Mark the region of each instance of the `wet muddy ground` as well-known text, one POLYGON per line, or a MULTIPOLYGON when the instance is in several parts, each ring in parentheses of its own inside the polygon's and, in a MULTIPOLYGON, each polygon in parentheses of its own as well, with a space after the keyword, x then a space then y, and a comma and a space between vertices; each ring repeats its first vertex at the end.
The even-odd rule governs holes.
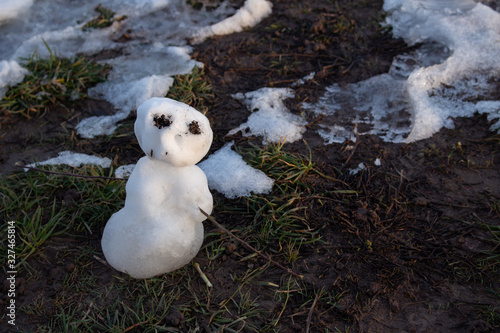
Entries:
MULTIPOLYGON (((274 0, 273 14, 256 27, 233 35, 212 38, 194 47, 193 58, 205 64, 205 72, 215 92, 207 113, 215 134, 212 152, 233 139, 240 148, 261 144, 262 138, 245 138, 238 134, 228 137, 227 132, 245 122, 250 113, 242 103, 231 97, 233 93, 253 91, 263 87, 287 87, 312 72, 316 72, 314 79, 296 88, 296 97, 285 101, 292 112, 304 115, 309 123, 303 141, 284 145, 285 151, 310 156, 317 169, 329 179, 312 172, 302 178, 304 193, 298 193, 293 204, 302 214, 301 231, 317 241, 300 245, 296 258, 289 262, 281 251, 281 242, 275 239, 263 249, 304 277, 277 297, 274 289, 258 284, 240 286, 232 278, 252 268, 263 267, 259 280, 282 286, 292 278, 284 271, 267 264, 264 259, 240 260, 252 252, 226 236, 216 236, 218 229, 206 221, 207 243, 223 237, 225 254, 211 261, 202 250, 196 259, 214 286, 211 295, 203 295, 203 282, 192 283, 192 292, 213 306, 239 291, 258 299, 260 312, 251 325, 232 328, 237 331, 259 331, 259 327, 282 332, 492 332, 500 326, 500 302, 499 261, 486 259, 498 253, 499 241, 487 227, 500 225, 500 136, 490 131, 487 118, 480 116, 455 120, 456 128, 443 130, 428 139, 409 144, 386 143, 374 136, 361 136, 354 142, 325 145, 315 131, 322 117, 302 112, 301 102, 315 102, 329 84, 357 82, 387 71, 394 56, 409 50, 403 41, 392 39, 390 31, 377 24, 383 20, 382 1, 292 1, 274 0), (368 167, 355 174, 349 172, 362 162, 368 167), (280 322, 274 327, 269 323, 278 317, 280 322)), ((69 107, 51 110, 46 116, 29 120, 8 116, 2 117, 1 172, 6 174, 15 170, 14 163, 45 159, 64 149, 112 157, 117 165, 134 163, 142 154, 131 132, 132 115, 119 130, 120 135, 92 140, 60 140, 75 137, 74 127, 78 120, 90 115, 110 114, 115 110, 104 101, 84 100, 69 107)), ((84 240, 65 235, 51 238, 43 249, 43 256, 30 258, 30 265, 38 274, 19 279, 18 288, 21 303, 27 306, 43 297, 47 300, 41 314, 18 317, 18 328, 27 331, 46 325, 58 311, 57 296, 74 292, 72 279, 85 268, 78 267, 78 249, 85 244, 100 252, 100 229, 84 240)), ((252 215, 231 213, 230 207, 244 205, 244 200, 229 200, 214 192, 217 205, 212 216, 228 228, 242 228, 254 222, 252 215)), ((114 282, 113 272, 103 264, 95 262, 89 267, 99 282, 96 291, 114 282)), ((192 328, 179 310, 171 310, 164 321, 167 326, 186 332, 192 328)), ((196 312, 201 331, 211 331, 210 318, 196 312)), ((79 296, 85 305, 96 296, 86 293, 79 296)), ((185 295, 172 303, 179 309, 186 302, 185 295)), ((175 277, 166 277, 167 287, 175 284, 175 277)), ((253 235, 242 234, 243 238, 254 244, 253 235)), ((237 305, 227 304, 228 309, 236 312, 237 305)), ((142 332, 139 325, 130 331, 142 332)))

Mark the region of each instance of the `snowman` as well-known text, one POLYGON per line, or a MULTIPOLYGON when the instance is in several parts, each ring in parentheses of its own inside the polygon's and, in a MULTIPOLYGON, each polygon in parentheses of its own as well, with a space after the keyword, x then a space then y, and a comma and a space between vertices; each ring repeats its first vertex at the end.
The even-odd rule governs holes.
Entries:
POLYGON ((195 256, 202 245, 204 231, 202 222, 206 219, 199 208, 210 214, 213 207, 213 198, 208 188, 207 179, 203 171, 196 165, 207 153, 212 142, 213 135, 208 119, 201 113, 188 105, 166 98, 152 98, 139 106, 134 130, 140 146, 146 155, 139 160, 126 185, 126 197, 124 207, 110 218, 105 227, 101 243, 104 254, 108 263, 117 270, 128 274, 135 278, 147 278, 173 271, 189 263, 195 256))

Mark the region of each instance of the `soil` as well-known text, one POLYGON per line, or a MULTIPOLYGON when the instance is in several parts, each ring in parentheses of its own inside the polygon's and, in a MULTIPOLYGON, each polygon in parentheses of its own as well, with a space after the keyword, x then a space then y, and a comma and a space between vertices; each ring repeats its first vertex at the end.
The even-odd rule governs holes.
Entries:
MULTIPOLYGON (((301 247, 299 258, 289 265, 295 272, 304 275, 303 287, 313 294, 313 302, 305 303, 300 296, 291 296, 281 316, 279 331, 284 332, 317 332, 338 331, 363 332, 492 332, 499 328, 499 300, 500 286, 497 262, 485 260, 499 244, 482 225, 500 226, 500 136, 489 130, 490 124, 485 116, 455 119, 455 129, 444 129, 430 138, 410 144, 387 143, 374 136, 360 136, 357 141, 326 145, 314 131, 321 117, 306 114, 309 124, 303 142, 284 145, 286 151, 308 155, 310 147, 314 164, 324 174, 335 176, 338 181, 330 181, 312 172, 302 180, 317 193, 345 190, 356 191, 356 195, 331 194, 319 199, 301 199, 300 206, 306 207, 308 228, 317 230, 322 242, 301 247), (338 303, 324 302, 321 294, 338 295, 338 303), (354 175, 348 171, 368 161, 368 167, 354 175), (485 309, 496 309, 496 316, 493 320, 485 315, 485 309), (373 163, 378 157, 380 166, 373 163)), ((238 147, 261 143, 261 138, 245 138, 238 134, 228 137, 227 132, 245 122, 250 113, 243 104, 230 96, 235 93, 253 91, 263 87, 285 87, 314 71, 315 78, 296 88, 296 98, 285 101, 292 112, 302 115, 301 102, 315 102, 328 85, 357 82, 387 71, 394 56, 410 49, 404 42, 392 38, 389 30, 380 29, 377 24, 383 19, 382 1, 299 1, 275 0, 272 15, 254 28, 228 36, 214 37, 194 47, 193 58, 205 64, 205 70, 216 95, 207 115, 211 122, 215 137, 212 152, 233 139, 238 147)), ((114 138, 109 143, 102 139, 51 144, 59 137, 75 135, 74 126, 80 119, 90 115, 114 113, 113 107, 104 101, 84 100, 68 109, 55 109, 39 118, 2 117, 1 170, 4 174, 15 170, 14 163, 45 159, 64 149, 115 157, 117 165, 133 163, 143 154, 134 140, 114 138)), ((65 275, 84 268, 73 265, 74 260, 58 258, 57 248, 75 252, 83 240, 63 238, 50 238, 44 250, 44 260, 33 258, 30 263, 38 272, 41 279, 18 279, 18 290, 25 305, 41 297, 53 299, 62 291, 65 275)), ((212 304, 218 304, 236 291, 236 287, 230 276, 244 273, 249 268, 235 253, 244 256, 252 253, 228 237, 225 255, 204 272, 213 283, 212 304)), ((267 288, 253 286, 251 291, 269 317, 262 315, 263 322, 273 318, 284 308, 267 288)), ((18 317, 18 328, 29 331, 45 323, 57 309, 56 304, 48 302, 43 316, 18 317)), ((233 216, 215 207, 214 217, 230 229, 249 223, 248 218, 233 216)), ((259 279, 279 284, 289 276, 278 267, 269 267, 259 279)), ((95 264, 92 271, 104 285, 112 280, 114 272, 104 265, 95 264)), ((173 309, 165 321, 183 331, 183 313, 173 309)), ((100 251, 100 232, 95 232, 88 240, 96 252, 100 251)), ((236 203, 214 192, 219 207, 236 203)), ((201 252, 194 260, 204 267, 210 263, 201 252)), ((206 233, 217 232, 217 228, 205 222, 206 233)), ((266 265, 265 260, 256 260, 252 265, 266 265)), ((202 284, 192 286, 194 294, 202 284)))

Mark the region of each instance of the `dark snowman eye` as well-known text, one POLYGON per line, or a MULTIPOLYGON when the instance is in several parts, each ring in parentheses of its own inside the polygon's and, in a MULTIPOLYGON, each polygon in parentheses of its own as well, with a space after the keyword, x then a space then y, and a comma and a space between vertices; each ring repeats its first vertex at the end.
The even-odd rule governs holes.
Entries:
POLYGON ((165 127, 169 127, 172 123, 171 116, 166 116, 163 114, 159 115, 157 114, 153 116, 154 126, 158 127, 158 129, 161 129, 165 127))
POLYGON ((198 123, 198 122, 193 120, 189 125, 189 132, 193 134, 197 135, 201 134, 201 129, 198 123))

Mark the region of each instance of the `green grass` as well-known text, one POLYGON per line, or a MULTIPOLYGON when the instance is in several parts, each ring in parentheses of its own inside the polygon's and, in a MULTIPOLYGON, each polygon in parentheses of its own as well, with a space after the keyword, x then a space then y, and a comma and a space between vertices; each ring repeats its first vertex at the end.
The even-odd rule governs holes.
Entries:
MULTIPOLYGON (((31 268, 30 262, 45 260, 47 250, 56 247, 50 238, 76 238, 78 246, 59 249, 54 267, 71 260, 76 268, 64 275, 63 288, 54 299, 42 293, 34 301, 19 309, 20 313, 38 317, 46 317, 49 322, 36 328, 41 332, 93 332, 97 331, 118 332, 139 330, 145 332, 174 332, 202 330, 232 332, 277 332, 289 304, 286 299, 299 299, 307 308, 314 299, 314 293, 308 292, 307 287, 295 279, 269 279, 265 276, 271 266, 269 262, 262 263, 257 255, 245 253, 246 258, 241 258, 240 244, 235 252, 241 259, 241 266, 225 277, 232 281, 226 294, 214 294, 215 288, 208 287, 191 264, 169 274, 146 280, 135 280, 113 271, 94 259, 103 255, 95 245, 87 244, 88 239, 100 239, 99 232, 111 215, 123 206, 125 182, 116 180, 90 179, 28 171, 6 176, 0 179, 1 203, 0 214, 16 222, 18 272, 24 276, 44 280, 36 268, 31 268), (270 315, 261 306, 263 292, 273 295, 280 310, 270 315), (109 270, 114 277, 105 281, 95 270, 109 270), (183 328, 171 321, 173 312, 182 316, 183 328), (67 190, 76 191, 75 202, 68 202, 67 190), (46 314, 51 305, 55 306, 51 314, 46 314)), ((309 195, 308 186, 302 182, 309 173, 319 174, 310 158, 286 152, 282 144, 244 149, 242 153, 249 163, 263 170, 276 180, 276 187, 271 195, 242 199, 244 214, 253 217, 253 224, 241 230, 251 242, 259 244, 285 264, 291 265, 299 257, 302 248, 319 240, 316 231, 307 229, 304 217, 305 209, 299 204, 303 197, 309 195), (275 245, 267 247, 265 239, 271 242, 277 241, 275 245)), ((204 246, 199 256, 209 260, 201 269, 208 273, 208 278, 215 282, 214 274, 221 263, 222 256, 227 255, 225 238, 217 233, 207 233, 204 246)), ((53 167, 43 168, 90 176, 111 176, 112 170, 89 166, 81 168, 53 167)), ((2 235, 7 235, 7 225, 3 225, 2 235)), ((7 241, 7 236, 2 236, 2 245, 7 241)), ((6 261, 3 252, 1 260, 6 261)))
POLYGON ((174 83, 170 88, 166 96, 189 105, 204 114, 208 111, 208 104, 215 97, 211 86, 206 76, 203 68, 194 67, 192 71, 187 74, 174 76, 174 83))
POLYGON ((99 4, 94 10, 100 14, 88 22, 82 27, 82 30, 99 29, 105 28, 111 26, 115 22, 119 22, 127 18, 125 15, 121 16, 117 18, 114 18, 115 14, 111 9, 106 8, 99 4))
MULTIPOLYGON (((63 234, 74 233, 90 234, 101 227, 107 220, 123 203, 125 182, 116 180, 92 180, 74 177, 50 175, 43 172, 31 172, 13 174, 0 178, 0 215, 11 221, 15 221, 16 239, 16 264, 18 268, 25 265, 28 258, 36 253, 50 237, 63 234), (76 191, 78 195, 78 203, 71 202, 66 194, 68 190, 76 191)), ((84 167, 84 168, 72 170, 76 174, 102 176, 107 175, 103 169, 98 167, 84 167)), ((6 244, 6 236, 7 220, 4 220, 2 227, 2 244, 6 244)), ((1 261, 6 262, 6 253, 2 252, 1 261)))
POLYGON ((47 59, 40 57, 37 52, 27 59, 23 59, 22 66, 26 68, 29 72, 25 77, 22 82, 10 88, 0 102, 0 110, 4 110, 9 113, 18 113, 29 118, 35 114, 39 115, 56 105, 65 107, 72 101, 86 97, 87 90, 98 83, 105 81, 110 68, 108 65, 101 65, 83 56, 72 58, 60 58, 56 56, 46 43, 50 55, 47 59))
MULTIPOLYGON (((248 148, 237 150, 251 166, 261 170, 275 181, 272 193, 267 195, 254 195, 240 198, 236 206, 224 206, 219 209, 226 214, 236 214, 245 216, 249 221, 248 225, 240 231, 249 242, 254 244, 257 249, 265 249, 270 252, 282 256, 284 261, 290 263, 298 259, 301 247, 321 241, 319 230, 309 225, 308 220, 308 211, 310 202, 317 193, 313 193, 310 187, 303 182, 306 176, 313 174, 320 177, 327 177, 317 170, 311 156, 307 157, 299 154, 292 154, 283 149, 284 141, 276 144, 269 144, 263 147, 252 145, 248 148)), ((211 247, 216 247, 212 242, 211 247)))

